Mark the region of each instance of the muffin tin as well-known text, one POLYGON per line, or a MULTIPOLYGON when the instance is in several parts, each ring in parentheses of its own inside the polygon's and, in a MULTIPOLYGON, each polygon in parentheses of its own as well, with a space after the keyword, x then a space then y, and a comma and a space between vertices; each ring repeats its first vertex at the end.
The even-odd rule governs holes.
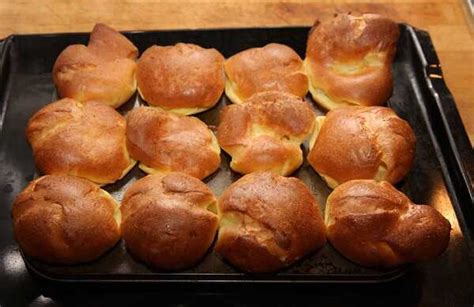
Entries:
MULTIPOLYGON (((394 92, 387 104, 402 118, 410 123, 417 137, 417 145, 414 167, 407 177, 397 187, 415 202, 431 204, 444 214, 454 207, 465 235, 471 243, 474 220, 473 195, 470 173, 474 164, 472 149, 452 98, 443 81, 437 58, 427 34, 406 25, 400 25, 401 34, 393 67, 394 92)), ((391 270, 378 270, 361 267, 344 258, 328 242, 322 249, 311 254, 289 268, 274 274, 254 275, 241 273, 210 250, 201 263, 189 270, 178 272, 169 272, 152 269, 135 260, 126 252, 123 242, 120 243, 98 260, 87 264, 71 266, 48 265, 24 256, 24 260, 30 271, 44 278, 58 281, 107 282, 214 283, 305 283, 330 282, 384 282, 400 277, 407 271, 407 266, 391 270)), ((69 44, 87 42, 89 33, 77 34, 25 35, 11 36, 1 43, 0 91, 1 99, 0 127, 1 131, 0 148, 0 186, 9 186, 9 193, 0 193, 1 215, 8 216, 14 196, 26 186, 28 181, 37 176, 31 151, 24 136, 27 119, 44 105, 58 98, 51 77, 51 70, 57 56, 69 44)), ((214 47, 227 57, 243 50, 275 42, 289 45, 304 58, 308 28, 265 28, 132 32, 124 33, 141 51, 154 44, 168 45, 180 42, 194 43, 207 48, 214 47)), ((326 198, 331 191, 305 160, 304 165, 293 174, 305 182, 321 204, 323 212, 326 198)), ((230 157, 222 151, 222 162, 219 170, 204 180, 217 196, 231 183, 241 176, 229 169, 230 157)), ((129 184, 146 175, 135 166, 127 176, 115 184, 104 186, 119 202, 129 184)), ((219 111, 225 105, 230 103, 224 94, 216 107, 196 116, 212 127, 216 125, 219 111)), ((143 103, 136 95, 118 110, 123 114, 135 106, 143 103)), ((315 104, 310 103, 318 114, 324 113, 315 104)), ((3 218, 0 223, 11 223, 11 219, 3 218)), ((307 144, 304 144, 304 156, 307 156, 307 144)), ((306 99, 311 102, 309 94, 306 99)))

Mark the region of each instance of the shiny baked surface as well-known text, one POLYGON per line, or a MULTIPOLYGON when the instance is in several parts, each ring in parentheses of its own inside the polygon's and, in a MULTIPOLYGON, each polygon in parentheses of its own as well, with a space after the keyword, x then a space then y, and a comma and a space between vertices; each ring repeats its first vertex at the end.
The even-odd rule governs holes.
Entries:
POLYGON ((220 165, 220 148, 216 138, 213 133, 204 122, 195 117, 177 115, 152 107, 139 107, 134 109, 127 114, 127 147, 132 157, 140 162, 139 167, 147 173, 157 173, 164 174, 176 171, 183 172, 200 179, 207 177, 218 169, 220 165))
POLYGON ((275 43, 271 43, 262 47, 247 49, 236 54, 227 59, 224 66, 227 78, 225 89, 226 96, 234 103, 243 103, 254 94, 266 91, 279 91, 289 93, 300 97, 304 97, 308 91, 308 79, 304 70, 302 61, 298 54, 292 49, 285 45, 275 43))
POLYGON ((310 134, 314 127, 315 116, 309 104, 300 98, 291 94, 273 91, 255 94, 243 104, 235 104, 224 107, 220 113, 217 137, 220 145, 232 158, 230 166, 234 171, 245 174, 257 171, 271 170, 282 175, 289 175, 303 163, 303 156, 300 146, 310 134))
POLYGON ((310 151, 307 157, 308 162, 326 181, 330 187, 334 188, 339 184, 354 179, 374 179, 378 181, 388 181, 394 184, 400 181, 411 169, 415 155, 415 136, 413 130, 407 122, 396 115, 392 109, 385 107, 358 107, 354 106, 336 109, 327 113, 325 117, 319 118, 310 146, 310 151))
POLYGON ((359 15, 343 14, 336 14, 333 18, 329 18, 322 21, 317 20, 309 33, 306 50, 305 66, 310 82, 309 88, 314 100, 324 108, 330 110, 338 107, 352 105, 361 105, 368 106, 384 104, 392 93, 393 82, 391 66, 395 54, 397 41, 399 37, 399 31, 398 24, 391 20, 376 14, 363 14, 359 15))
POLYGON ((328 234, 328 238, 332 245, 346 257, 361 265, 386 268, 397 266, 406 263, 411 263, 431 260, 440 255, 447 247, 449 241, 451 226, 448 220, 431 206, 415 204, 404 194, 400 192, 387 182, 378 182, 371 180, 353 180, 339 186, 331 193, 327 200, 325 218, 328 234))
POLYGON ((182 269, 195 265, 204 255, 213 241, 218 226, 218 218, 215 212, 216 199, 212 192, 204 183, 193 177, 182 173, 171 173, 164 175, 148 175, 133 183, 127 190, 121 205, 122 219, 122 234, 128 250, 138 259, 154 267, 173 270, 182 269))
POLYGON ((138 90, 142 98, 150 105, 157 106, 174 113, 188 115, 201 112, 214 106, 219 100, 224 90, 225 78, 223 65, 224 57, 215 49, 206 49, 194 44, 179 43, 173 46, 151 46, 142 54, 138 62, 137 73, 138 90))
POLYGON ((93 100, 101 102, 116 108, 126 102, 136 92, 136 82, 135 78, 136 66, 136 60, 138 56, 138 49, 123 35, 106 25, 98 23, 93 29, 87 46, 78 44, 69 46, 61 52, 54 65, 52 75, 60 97, 71 98, 82 102, 93 100))
POLYGON ((31 117, 26 128, 26 136, 33 150, 36 165, 43 174, 66 175, 72 175, 84 178, 99 184, 113 183, 121 178, 135 165, 135 161, 131 158, 127 150, 125 133, 126 125, 125 119, 111 107, 99 102, 90 101, 85 103, 81 103, 71 99, 66 98, 46 105, 31 117))
POLYGON ((325 227, 317 201, 302 181, 293 177, 289 178, 278 175, 272 172, 255 172, 241 178, 229 186, 220 197, 218 204, 220 223, 218 238, 214 249, 231 263, 244 271, 253 272, 269 272, 278 270, 288 266, 310 252, 322 247, 326 241, 325 227))
POLYGON ((119 205, 108 193, 89 181, 71 176, 65 176, 47 175, 33 180, 16 198, 12 208, 12 214, 14 233, 16 239, 22 249, 27 255, 48 263, 71 264, 81 263, 95 260, 119 241, 120 237, 120 216, 119 205))

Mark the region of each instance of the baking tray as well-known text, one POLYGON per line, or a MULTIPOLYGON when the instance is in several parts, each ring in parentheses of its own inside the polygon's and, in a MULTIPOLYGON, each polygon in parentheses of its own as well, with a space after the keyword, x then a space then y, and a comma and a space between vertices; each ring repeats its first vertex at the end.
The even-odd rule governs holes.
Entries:
MULTIPOLYGON (((402 24, 397 54, 393 66, 394 90, 388 104, 400 116, 408 121, 414 129, 417 139, 416 155, 413 169, 407 178, 397 186, 417 203, 431 203, 434 195, 444 203, 435 203, 435 208, 452 211, 451 201, 455 208, 466 236, 470 241, 473 229, 472 184, 470 174, 473 158, 472 149, 452 98, 443 81, 439 63, 427 33, 402 24)), ((51 76, 52 67, 56 58, 62 50, 70 44, 87 43, 89 33, 69 34, 23 35, 10 36, 1 42, 0 83, 1 112, 0 123, 0 189, 0 211, 1 223, 11 223, 10 212, 14 197, 37 175, 31 150, 25 139, 24 132, 28 118, 46 104, 57 98, 51 76)), ((368 283, 389 281, 401 276, 407 271, 408 266, 384 271, 364 268, 345 259, 328 243, 320 250, 306 257, 286 270, 273 274, 251 275, 240 272, 224 261, 211 250, 199 265, 183 272, 169 272, 152 269, 133 259, 126 251, 124 244, 120 243, 98 260, 87 264, 71 266, 48 265, 23 256, 24 261, 31 272, 47 279, 66 282, 149 282, 172 283, 285 283, 349 282, 368 283)), ((142 51, 154 44, 166 45, 185 42, 216 48, 226 57, 248 48, 262 46, 271 42, 282 43, 292 47, 303 57, 309 28, 303 27, 267 28, 126 32, 126 36, 142 51)), ((306 162, 294 175, 305 182, 321 204, 323 211, 326 198, 331 191, 306 162)), ((222 164, 220 170, 204 180, 219 197, 224 188, 241 176, 229 170, 229 156, 222 152, 222 164)), ((127 186, 145 174, 136 167, 120 182, 104 187, 120 201, 127 186)), ((197 116, 211 126, 215 127, 219 110, 229 102, 224 95, 216 107, 197 116)), ((118 110, 124 114, 134 106, 143 103, 135 96, 118 110)), ((308 95, 307 99, 313 105, 317 113, 321 113, 308 95)), ((304 155, 308 151, 305 144, 304 155)))

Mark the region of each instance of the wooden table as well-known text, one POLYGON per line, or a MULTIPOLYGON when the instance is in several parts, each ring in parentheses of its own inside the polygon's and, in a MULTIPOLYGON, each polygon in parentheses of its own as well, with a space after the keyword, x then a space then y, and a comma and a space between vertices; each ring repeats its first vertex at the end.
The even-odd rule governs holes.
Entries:
POLYGON ((191 1, 171 3, 163 3, 141 0, 119 1, 52 1, 38 0, 20 1, 0 0, 0 38, 15 33, 38 33, 90 31, 96 22, 104 22, 120 30, 238 27, 298 25, 311 25, 316 17, 337 12, 355 11, 379 13, 401 22, 407 22, 430 33, 441 62, 447 84, 453 94, 472 143, 474 144, 474 33, 473 18, 469 14, 464 0, 410 0, 399 1, 389 0, 375 1, 367 0, 363 1, 353 0, 345 1, 335 0, 305 1, 301 0, 282 3, 278 1, 222 1, 215 3, 209 1, 191 1))

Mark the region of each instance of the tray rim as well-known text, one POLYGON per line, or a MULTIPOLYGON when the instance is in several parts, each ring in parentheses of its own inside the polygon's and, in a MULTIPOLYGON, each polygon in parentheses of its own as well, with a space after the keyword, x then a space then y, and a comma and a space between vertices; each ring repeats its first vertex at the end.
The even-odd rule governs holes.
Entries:
MULTIPOLYGON (((210 284, 282 284, 374 284, 387 283, 399 279, 412 269, 413 265, 409 264, 386 272, 381 271, 381 274, 375 274, 369 279, 368 275, 346 274, 332 274, 331 277, 337 276, 337 279, 326 279, 319 277, 319 279, 266 279, 262 278, 258 279, 253 279, 245 278, 246 273, 200 273, 196 275, 231 276, 239 276, 243 278, 239 279, 237 278, 221 279, 216 278, 204 279, 166 278, 155 279, 137 278, 129 279, 133 276, 121 275, 123 278, 116 279, 102 278, 94 278, 94 274, 84 274, 85 278, 78 279, 76 278, 68 278, 68 275, 60 274, 50 274, 44 273, 33 265, 20 248, 21 255, 29 272, 47 281, 70 284, 74 283, 87 284, 115 283, 119 284, 128 283, 174 284, 197 284, 199 283, 210 284)), ((141 275, 156 275, 157 273, 149 273, 141 275)), ((159 273, 161 275, 169 275, 169 273, 159 273)), ((264 276, 274 277, 274 275, 270 274, 264 276)), ((181 274, 185 276, 186 272, 181 274)))
MULTIPOLYGON (((46 274, 37 269, 20 250, 23 259, 29 271, 42 278, 51 281, 65 283, 183 283, 234 283, 239 284, 250 283, 288 284, 333 283, 359 283, 368 284, 389 282, 399 278, 406 274, 411 265, 376 274, 367 279, 369 275, 360 275, 359 279, 357 274, 335 274, 331 276, 351 276, 355 278, 329 280, 323 279, 271 279, 196 279, 192 280, 188 279, 124 279, 77 279, 63 277, 63 274, 46 274)), ((432 96, 436 99, 436 103, 440 104, 439 92, 446 92, 442 99, 453 106, 457 113, 457 108, 453 98, 443 79, 435 87, 427 74, 428 57, 434 58, 437 63, 430 62, 438 66, 439 75, 443 76, 435 50, 428 32, 413 27, 405 23, 399 23, 405 27, 414 42, 417 55, 424 67, 424 78, 432 96), (424 35, 431 50, 424 48, 419 41, 419 35, 424 35)), ((119 31, 124 34, 174 32, 236 30, 258 30, 299 29, 310 29, 309 25, 290 25, 288 26, 266 26, 244 27, 202 28, 188 28, 149 30, 119 31)), ((91 32, 60 32, 56 33, 36 33, 12 34, 0 40, 0 70, 2 81, 5 68, 7 55, 10 44, 16 37, 44 37, 74 35, 87 35, 91 32)), ((460 207, 456 194, 456 190, 452 189, 452 184, 449 180, 450 174, 446 166, 445 155, 437 154, 440 163, 448 194, 454 206, 460 207)), ((464 168, 456 144, 456 140, 451 133, 450 126, 444 122, 446 131, 450 137, 450 145, 454 147, 455 159, 459 164, 462 175, 470 176, 464 168)), ((9 95, 2 89, 7 87, 7 82, 2 82, 1 89, 3 94, 0 109, 0 135, 2 134, 3 123, 6 113, 7 104, 4 96, 9 95)), ((467 139, 467 134, 458 113, 458 117, 450 121, 460 125, 467 139)), ((439 143, 436 139, 436 133, 432 132, 429 137, 435 143, 439 143)), ((220 273, 225 275, 245 276, 245 274, 235 273, 220 273)), ((447 122, 443 109, 437 110, 447 122)), ((456 215, 458 219, 464 220, 462 216, 456 215)), ((210 275, 221 275, 218 273, 210 273, 210 275)), ((84 274, 84 276, 93 276, 93 274, 84 274)), ((469 157, 468 162, 474 161, 469 157)), ((472 196, 472 186, 470 190, 472 196)))
POLYGON ((447 134, 449 146, 442 146, 442 137, 435 130, 433 121, 427 120, 428 112, 424 104, 421 109, 435 151, 442 170, 443 178, 465 240, 469 247, 470 257, 474 259, 474 152, 454 99, 445 81, 441 66, 429 33, 407 25, 407 30, 412 38, 417 55, 423 65, 423 74, 426 85, 435 103, 437 113, 441 118, 443 128, 442 132, 447 134), (452 134, 455 128, 459 134, 452 134), (419 42, 423 40, 423 45, 419 42))
MULTIPOLYGON (((125 34, 148 33, 170 32, 203 31, 235 30, 256 29, 254 30, 277 29, 306 28, 310 29, 312 25, 304 24, 293 24, 289 25, 264 25, 244 27, 235 27, 231 26, 225 27, 220 27, 198 28, 169 28, 157 29, 119 30, 120 33, 125 34)), ((11 37, 38 36, 51 36, 74 35, 90 35, 91 32, 74 31, 72 32, 59 32, 37 33, 12 33, 0 39, 0 43, 5 40, 9 39, 11 37)), ((398 23, 401 24, 406 24, 404 23, 398 23)))

